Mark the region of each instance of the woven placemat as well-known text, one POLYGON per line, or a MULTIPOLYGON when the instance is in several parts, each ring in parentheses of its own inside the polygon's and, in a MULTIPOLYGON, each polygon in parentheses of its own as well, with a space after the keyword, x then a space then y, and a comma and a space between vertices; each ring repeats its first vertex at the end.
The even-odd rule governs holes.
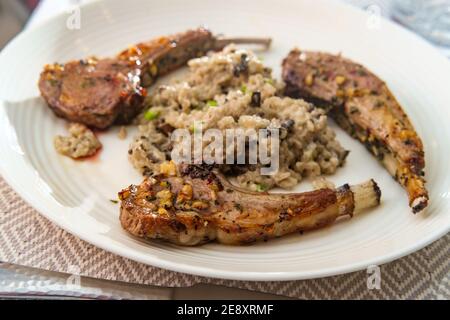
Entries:
POLYGON ((274 282, 260 282, 221 280, 183 274, 141 264, 105 251, 83 241, 63 230, 42 216, 21 199, 0 176, 0 261, 65 273, 78 273, 83 276, 134 283, 164 286, 190 286, 197 283, 217 284, 304 299, 425 299, 450 299, 450 234, 449 234, 425 248, 413 254, 388 264, 381 266, 381 289, 368 289, 367 283, 368 275, 366 271, 362 271, 344 275, 313 280, 274 282))

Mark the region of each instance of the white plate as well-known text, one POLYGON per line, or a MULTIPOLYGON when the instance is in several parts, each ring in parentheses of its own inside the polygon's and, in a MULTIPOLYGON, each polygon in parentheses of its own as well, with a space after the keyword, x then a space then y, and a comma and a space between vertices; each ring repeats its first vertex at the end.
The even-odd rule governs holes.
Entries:
MULTIPOLYGON (((1 96, 0 119, 0 172, 19 194, 45 216, 73 234, 104 249, 140 262, 181 272, 213 277, 248 280, 284 280, 320 277, 358 270, 372 264, 381 264, 413 252, 448 232, 450 225, 450 181, 449 177, 450 123, 450 63, 430 46, 412 34, 386 20, 374 25, 365 13, 335 2, 277 0, 252 1, 233 0, 221 1, 195 0, 176 0, 166 1, 111 0, 95 2, 81 8, 81 30, 70 30, 65 27, 69 13, 59 15, 18 36, 0 55, 0 92, 1 96), (293 46, 339 52, 365 65, 386 81, 409 115, 424 142, 426 150, 426 170, 431 201, 427 214, 413 215, 408 207, 406 194, 367 151, 338 128, 338 135, 343 144, 352 151, 345 166, 330 178, 338 184, 360 182, 374 177, 383 191, 382 205, 355 218, 324 229, 302 235, 294 235, 250 246, 238 247, 210 244, 198 247, 186 248, 158 242, 149 244, 131 237, 121 229, 118 221, 119 207, 109 201, 120 189, 141 179, 127 161, 127 141, 118 140, 116 128, 100 135, 105 148, 97 161, 76 162, 58 155, 52 145, 53 137, 64 130, 64 121, 55 117, 40 98, 36 83, 43 64, 58 61, 62 62, 91 55, 112 55, 128 45, 160 35, 181 31, 205 24, 215 32, 230 35, 271 36, 274 40, 272 50, 263 55, 266 63, 274 68, 278 77, 281 60, 293 46)), ((308 184, 302 184, 298 190, 308 188, 308 184)))

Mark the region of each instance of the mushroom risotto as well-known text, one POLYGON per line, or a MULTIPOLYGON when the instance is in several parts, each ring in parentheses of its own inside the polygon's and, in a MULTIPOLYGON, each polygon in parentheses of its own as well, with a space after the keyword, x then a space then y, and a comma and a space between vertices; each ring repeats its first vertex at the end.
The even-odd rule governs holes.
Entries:
POLYGON ((271 72, 252 52, 238 49, 230 44, 223 51, 188 61, 189 70, 187 76, 168 85, 163 85, 155 89, 148 97, 146 110, 137 119, 139 126, 139 132, 132 142, 128 151, 130 161, 142 174, 147 175, 158 172, 160 163, 165 160, 169 160, 174 143, 170 139, 171 132, 175 129, 187 129, 191 132, 195 132, 197 124, 201 124, 203 130, 214 128, 222 131, 230 129, 256 130, 274 128, 279 129, 279 169, 274 175, 262 175, 260 171, 263 165, 259 163, 252 165, 225 164, 218 167, 226 174, 235 176, 240 186, 256 191, 264 191, 274 187, 291 188, 305 177, 334 173, 338 167, 342 165, 348 153, 336 139, 334 131, 327 126, 327 117, 324 112, 303 100, 283 97, 279 94, 283 86, 271 77, 271 72))

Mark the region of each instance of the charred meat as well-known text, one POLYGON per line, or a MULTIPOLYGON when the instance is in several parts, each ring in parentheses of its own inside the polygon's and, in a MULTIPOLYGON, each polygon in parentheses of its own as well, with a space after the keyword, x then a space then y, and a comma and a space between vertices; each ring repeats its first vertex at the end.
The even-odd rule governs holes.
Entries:
POLYGON ((354 137, 361 141, 384 165, 390 173, 407 191, 409 198, 409 204, 414 213, 424 210, 428 203, 428 193, 425 187, 424 172, 424 154, 422 142, 407 116, 384 82, 364 67, 340 56, 324 53, 303 51, 295 49, 284 59, 282 76, 286 84, 285 92, 288 96, 305 99, 321 107, 326 108, 339 125, 354 137))

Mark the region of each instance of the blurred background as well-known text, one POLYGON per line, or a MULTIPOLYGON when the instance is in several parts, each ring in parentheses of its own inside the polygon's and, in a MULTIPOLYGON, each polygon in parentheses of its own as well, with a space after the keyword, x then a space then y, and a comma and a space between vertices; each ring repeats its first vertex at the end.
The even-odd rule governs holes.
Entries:
MULTIPOLYGON (((331 1, 343 1, 367 11, 371 16, 382 16, 395 21, 412 30, 425 38, 441 49, 444 54, 450 56, 450 0, 328 0, 331 1)), ((24 28, 50 16, 67 9, 72 5, 88 2, 93 0, 0 0, 0 49, 4 47, 6 43, 24 28)))
POLYGON ((38 4, 39 0, 0 0, 0 49, 13 37, 21 30, 26 23, 29 17, 38 4))

